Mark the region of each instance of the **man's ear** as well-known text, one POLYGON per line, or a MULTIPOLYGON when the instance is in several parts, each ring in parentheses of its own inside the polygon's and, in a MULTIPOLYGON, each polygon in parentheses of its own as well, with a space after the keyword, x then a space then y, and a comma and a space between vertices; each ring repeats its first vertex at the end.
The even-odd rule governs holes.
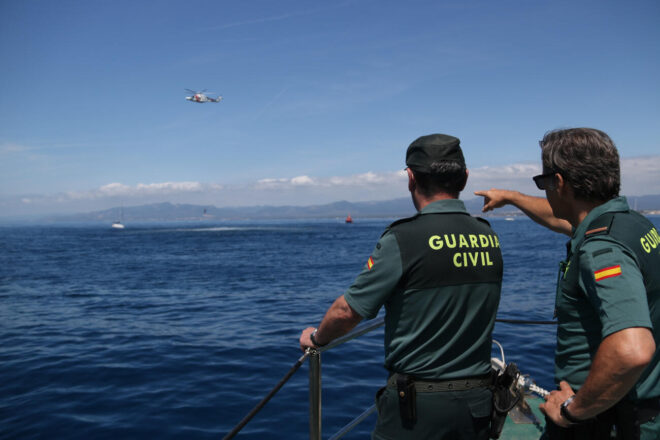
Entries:
POLYGON ((410 168, 406 168, 406 169, 408 176, 408 188, 410 192, 414 191, 416 187, 416 183, 414 175, 410 168))
POLYGON ((466 186, 469 175, 469 171, 470 170, 466 169, 465 174, 465 178, 463 183, 460 189, 459 188, 459 192, 462 192, 466 186))
POLYGON ((560 173, 556 173, 555 175, 556 189, 557 193, 562 196, 565 196, 570 188, 567 183, 566 181, 560 173))
POLYGON ((557 173, 556 184, 556 189, 557 193, 562 199, 567 200, 575 200, 575 195, 574 190, 568 182, 561 174, 557 173))

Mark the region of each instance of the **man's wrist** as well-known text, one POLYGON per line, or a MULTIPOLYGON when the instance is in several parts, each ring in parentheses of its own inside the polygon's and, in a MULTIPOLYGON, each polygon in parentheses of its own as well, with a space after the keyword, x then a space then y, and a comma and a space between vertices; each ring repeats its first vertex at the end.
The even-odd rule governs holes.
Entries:
POLYGON ((312 333, 310 335, 310 339, 312 343, 313 343, 315 347, 322 347, 328 344, 322 344, 317 341, 316 336, 318 329, 314 329, 312 333))
POLYGON ((565 401, 560 405, 560 413, 562 417, 572 424, 578 424, 584 422, 585 420, 578 419, 569 412, 568 407, 573 401, 576 395, 572 395, 565 401))

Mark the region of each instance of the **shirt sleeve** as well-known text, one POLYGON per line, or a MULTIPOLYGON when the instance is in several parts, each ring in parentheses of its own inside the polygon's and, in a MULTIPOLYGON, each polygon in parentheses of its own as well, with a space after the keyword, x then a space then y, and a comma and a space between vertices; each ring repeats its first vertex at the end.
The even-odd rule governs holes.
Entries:
POLYGON ((376 317, 381 307, 395 290, 402 274, 402 265, 399 247, 395 235, 388 232, 381 237, 358 277, 345 293, 344 296, 348 304, 365 319, 372 319, 376 317))
POLYGON ((580 283, 592 304, 598 312, 602 326, 602 338, 621 330, 633 327, 641 327, 652 328, 647 296, 643 278, 635 258, 626 248, 615 242, 607 240, 590 240, 582 246, 580 258, 580 283))

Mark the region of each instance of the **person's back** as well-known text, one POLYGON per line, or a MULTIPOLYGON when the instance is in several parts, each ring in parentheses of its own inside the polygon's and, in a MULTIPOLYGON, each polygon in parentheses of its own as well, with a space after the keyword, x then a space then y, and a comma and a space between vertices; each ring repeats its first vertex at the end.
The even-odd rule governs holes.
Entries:
POLYGON ((461 210, 462 201, 446 200, 432 203, 420 215, 394 224, 390 229, 399 246, 402 262, 401 288, 398 294, 392 295, 386 304, 387 320, 385 366, 391 372, 402 372, 421 379, 449 379, 487 374, 490 370, 490 357, 492 342, 492 332, 499 300, 502 275, 502 261, 498 238, 486 222, 480 221, 461 210))
POLYGON ((377 393, 378 421, 371 438, 404 440, 443 439, 487 440, 489 432, 492 403, 490 357, 493 327, 501 290, 502 262, 498 239, 487 223, 471 217, 458 197, 465 186, 468 175, 459 140, 451 136, 437 134, 418 138, 407 148, 406 159, 409 190, 418 215, 393 223, 381 237, 363 269, 353 284, 328 310, 318 329, 307 327, 300 336, 301 349, 320 346, 347 332, 362 319, 372 319, 385 305, 385 365, 389 373, 388 384, 377 393))

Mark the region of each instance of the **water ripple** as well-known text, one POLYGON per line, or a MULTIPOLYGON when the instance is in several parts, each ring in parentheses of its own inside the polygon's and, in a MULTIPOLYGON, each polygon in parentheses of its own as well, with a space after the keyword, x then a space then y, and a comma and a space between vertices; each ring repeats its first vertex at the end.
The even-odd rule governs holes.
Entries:
MULTIPOLYGON (((297 340, 302 327, 317 324, 332 301, 345 290, 362 267, 387 222, 378 220, 345 225, 339 222, 279 222, 176 225, 142 225, 116 233, 104 227, 32 227, 0 228, 0 363, 4 367, 0 380, 0 437, 77 439, 134 438, 215 438, 229 431, 289 369, 300 355, 297 340)), ((553 315, 556 262, 562 259, 565 239, 528 221, 505 222, 496 220, 491 223, 500 236, 506 269, 500 317, 548 320, 553 315)), ((323 355, 323 432, 332 434, 369 405, 385 378, 381 329, 323 355)), ((241 439, 306 438, 308 431, 307 364, 241 433, 241 439)), ((523 327, 497 323, 494 336, 504 345, 508 357, 546 389, 552 386, 554 327, 523 327)), ((374 421, 373 417, 345 438, 367 438, 374 421)))

